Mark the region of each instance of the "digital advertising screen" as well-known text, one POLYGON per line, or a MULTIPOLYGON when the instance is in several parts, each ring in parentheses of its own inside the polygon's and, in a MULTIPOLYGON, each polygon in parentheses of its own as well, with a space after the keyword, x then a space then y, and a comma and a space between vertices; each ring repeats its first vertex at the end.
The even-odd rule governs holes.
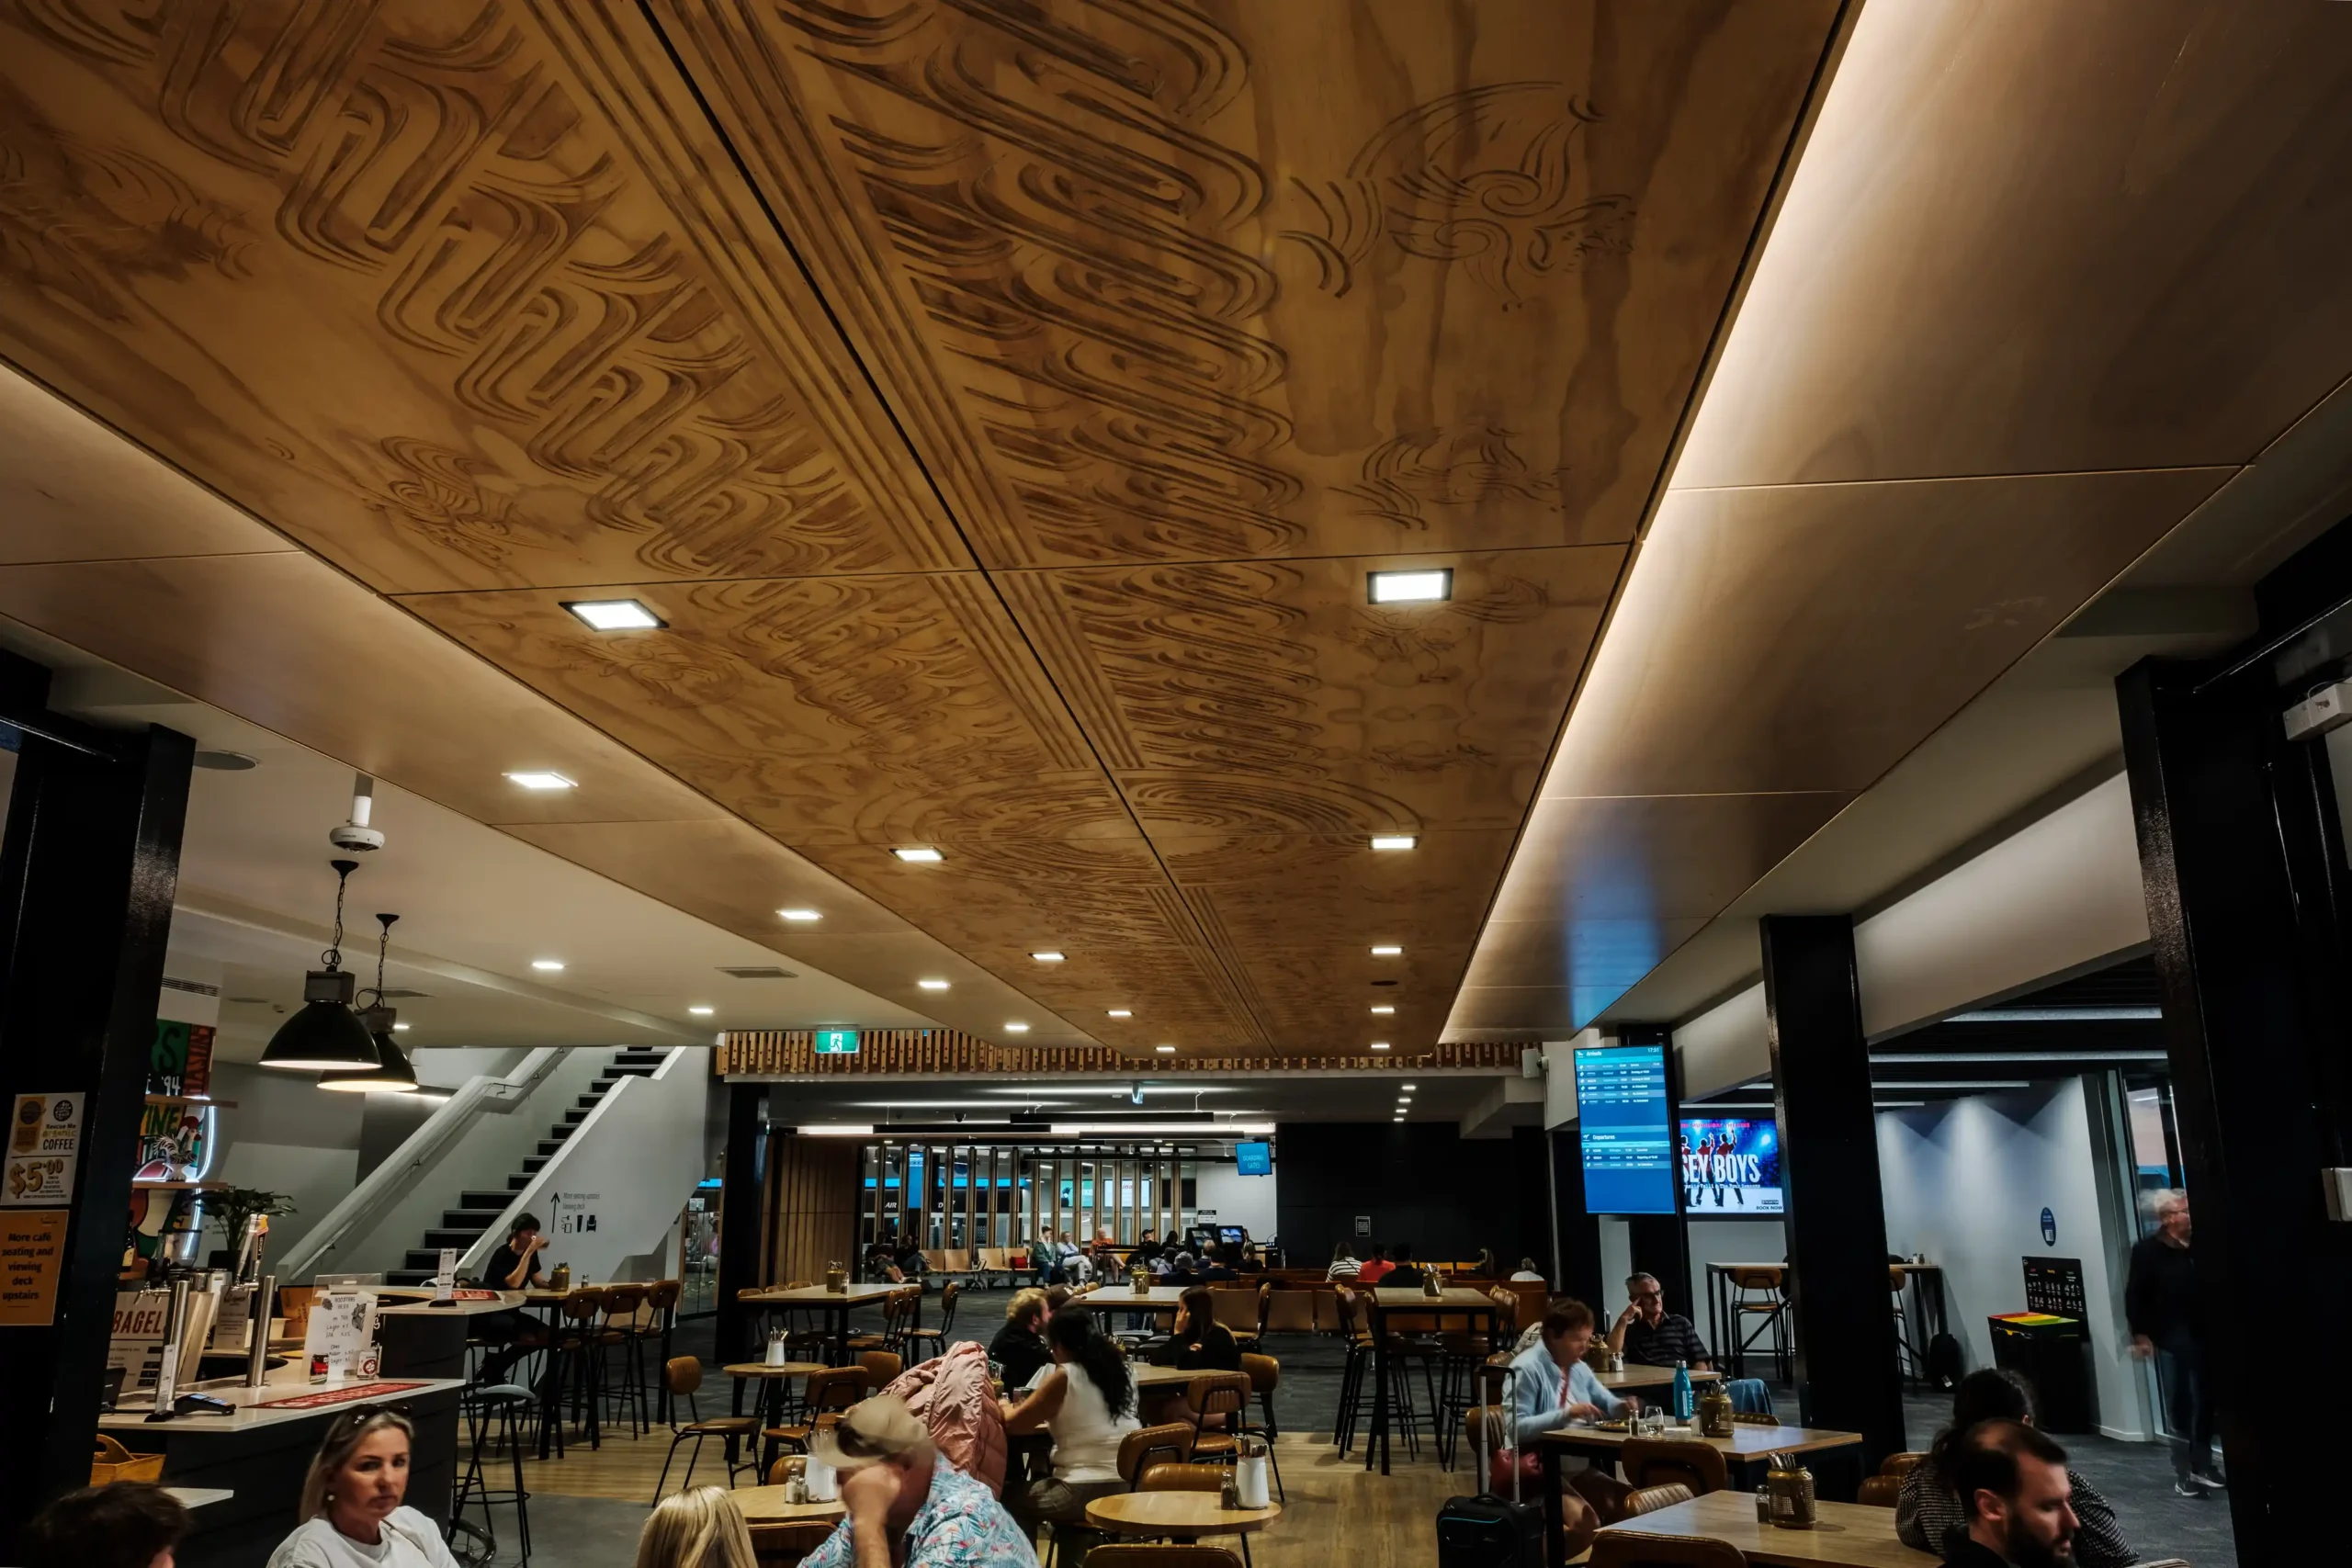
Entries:
POLYGON ((1579 1048, 1574 1053, 1579 1134, 1587 1213, 1598 1214, 1671 1214, 1677 1212, 1676 1173, 1664 1044, 1579 1048))
POLYGON ((1239 1142, 1235 1146, 1238 1174, 1245 1176, 1270 1176, 1272 1168, 1271 1145, 1264 1142, 1239 1142))
POLYGON ((1680 1123, 1681 1165, 1686 1211, 1692 1215, 1777 1215, 1784 1212, 1776 1122, 1769 1119, 1683 1119, 1680 1123))

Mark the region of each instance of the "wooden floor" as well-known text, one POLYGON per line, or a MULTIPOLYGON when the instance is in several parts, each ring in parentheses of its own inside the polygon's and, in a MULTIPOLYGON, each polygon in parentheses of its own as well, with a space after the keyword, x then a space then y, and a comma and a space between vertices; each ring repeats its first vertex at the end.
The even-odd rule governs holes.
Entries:
MULTIPOLYGON (((1434 1517, 1445 1497, 1477 1489, 1467 1468, 1448 1474, 1430 1459, 1409 1464, 1399 1455, 1389 1477, 1365 1472, 1360 1447, 1351 1460, 1341 1460, 1324 1438, 1285 1434, 1276 1450, 1287 1495, 1283 1519, 1250 1543, 1255 1568, 1423 1568, 1434 1559, 1434 1517)), ((610 1435, 595 1451, 575 1445, 562 1460, 526 1462, 526 1482, 538 1509, 551 1506, 537 1499, 562 1495, 626 1499, 644 1505, 651 1499, 670 1441, 668 1431, 657 1427, 650 1436, 610 1435)), ((723 1482, 720 1444, 711 1441, 695 1472, 696 1485, 723 1482)), ((691 1445, 683 1445, 668 1483, 678 1489, 691 1445)))

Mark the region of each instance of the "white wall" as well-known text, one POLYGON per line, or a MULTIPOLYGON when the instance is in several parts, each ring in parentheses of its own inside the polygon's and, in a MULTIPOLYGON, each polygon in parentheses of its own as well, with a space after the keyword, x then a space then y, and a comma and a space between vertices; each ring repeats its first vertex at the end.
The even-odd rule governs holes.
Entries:
POLYGON ((1877 1116, 1889 1250, 1906 1257, 1917 1251, 1943 1267, 1948 1317, 1971 1368, 1993 1364, 1987 1316, 2023 1308, 2023 1256, 2078 1257, 2083 1261, 2098 1423, 2109 1436, 2138 1439, 2148 1435, 2141 1385, 2120 1314, 2121 1259, 2130 1239, 2103 1235, 2101 1222, 2107 1201, 2093 1117, 2103 1113, 2088 1079, 2077 1077, 2028 1090, 1981 1096, 1877 1116), (2045 1245, 2039 1218, 2045 1206, 2056 1216, 2057 1241, 2045 1245))
MULTIPOLYGON (((1717 1356, 1719 1366, 1726 1357, 1734 1326, 1724 1323, 1711 1327, 1707 1315, 1709 1282, 1705 1266, 1710 1262, 1738 1263, 1780 1263, 1788 1253, 1784 1226, 1781 1219, 1693 1219, 1687 1220, 1691 1278, 1682 1288, 1689 1292, 1679 1301, 1671 1299, 1676 1287, 1668 1284, 1669 1308, 1690 1317, 1717 1356)), ((1758 1341, 1759 1352, 1770 1344, 1769 1337, 1758 1341)))
MULTIPOLYGON (((211 1094, 225 1104, 216 1112, 217 1155, 210 1178, 238 1186, 286 1193, 294 1200, 296 1213, 272 1221, 268 1255, 279 1259, 351 1190, 356 1177, 365 1097, 319 1091, 313 1076, 215 1061, 211 1094)), ((224 1245, 216 1230, 206 1246, 224 1245)))
POLYGON ((1276 1184, 1279 1179, 1279 1157, 1273 1174, 1262 1177, 1240 1176, 1233 1164, 1203 1161, 1196 1169, 1197 1208, 1216 1211, 1217 1225, 1244 1225, 1253 1240, 1263 1243, 1276 1236, 1276 1184))

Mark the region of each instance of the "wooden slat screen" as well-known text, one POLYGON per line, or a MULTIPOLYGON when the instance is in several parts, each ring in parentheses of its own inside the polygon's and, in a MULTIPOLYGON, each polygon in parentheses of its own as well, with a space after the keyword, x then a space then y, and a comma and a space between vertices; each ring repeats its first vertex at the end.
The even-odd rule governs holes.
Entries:
POLYGON ((766 1284, 798 1280, 820 1282, 830 1263, 854 1268, 861 1147, 853 1142, 775 1133, 770 1137, 767 1192, 768 1235, 766 1284))
POLYGON ((820 1055, 814 1051, 812 1030, 728 1032, 713 1055, 718 1076, 876 1076, 894 1074, 1129 1074, 1147 1068, 1155 1077, 1246 1071, 1426 1071, 1454 1068, 1491 1070, 1517 1066, 1524 1043, 1447 1043, 1421 1052, 1391 1052, 1346 1056, 1314 1055, 1137 1058, 1106 1047, 1001 1046, 956 1030, 862 1031, 858 1054, 820 1055))

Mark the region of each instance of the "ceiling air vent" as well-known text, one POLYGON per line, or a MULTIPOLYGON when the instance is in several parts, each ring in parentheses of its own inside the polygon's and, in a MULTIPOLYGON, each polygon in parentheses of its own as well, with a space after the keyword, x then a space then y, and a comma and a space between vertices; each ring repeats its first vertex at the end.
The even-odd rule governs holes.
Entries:
POLYGON ((386 988, 380 994, 386 1000, 429 998, 430 994, 413 989, 398 988, 386 988))
POLYGON ((718 972, 738 979, 752 980, 776 980, 796 978, 796 973, 778 966, 720 966, 718 972))

